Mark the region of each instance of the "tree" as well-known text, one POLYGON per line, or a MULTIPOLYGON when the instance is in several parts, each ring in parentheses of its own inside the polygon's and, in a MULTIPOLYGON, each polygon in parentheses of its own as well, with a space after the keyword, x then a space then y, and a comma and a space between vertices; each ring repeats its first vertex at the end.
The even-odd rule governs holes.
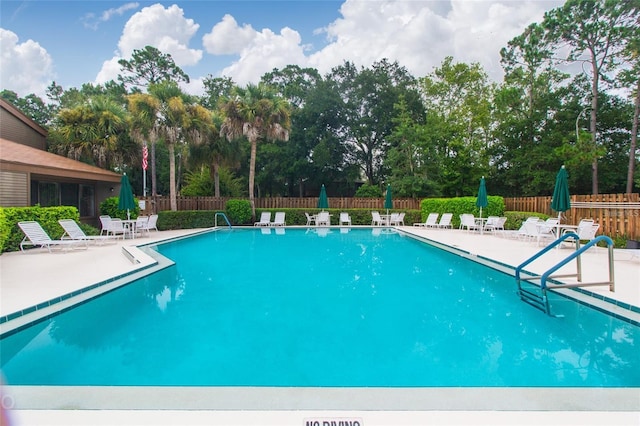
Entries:
MULTIPOLYGON (((171 55, 163 53, 156 48, 151 46, 147 46, 141 50, 134 49, 131 60, 122 59, 118 62, 123 73, 118 76, 118 80, 122 83, 123 87, 132 86, 139 92, 141 87, 147 87, 164 83, 173 82, 176 86, 179 81, 189 82, 189 76, 179 67, 175 63, 171 55)), ((152 194, 157 196, 156 140, 151 139, 151 145, 150 158, 152 186, 152 194)), ((174 162, 170 163, 175 166, 174 162)))
POLYGON ((121 169, 127 159, 128 149, 120 149, 127 141, 127 124, 126 111, 119 103, 108 97, 102 96, 97 96, 87 100, 84 104, 75 107, 62 109, 56 117, 56 125, 50 133, 50 139, 54 145, 54 150, 61 154, 77 160, 83 160, 103 168, 112 169, 121 169))
MULTIPOLYGON (((151 156, 154 160, 156 156, 155 148, 160 136, 157 118, 160 108, 160 100, 149 94, 135 93, 127 96, 128 104, 131 136, 140 146, 144 145, 148 140, 152 149, 151 156)), ((153 197, 157 196, 156 167, 156 161, 151 161, 152 195, 153 197)))
POLYGON ((252 216, 255 220, 255 197, 254 190, 257 144, 259 140, 280 140, 287 141, 289 136, 290 122, 290 109, 288 103, 280 97, 276 96, 263 84, 254 85, 250 84, 244 88, 236 87, 231 97, 222 104, 222 109, 224 116, 224 121, 221 127, 220 134, 226 136, 229 141, 243 136, 247 138, 251 146, 249 177, 249 195, 252 211, 252 216))
POLYGON ((477 189, 477 183, 482 175, 486 175, 489 168, 488 150, 491 140, 490 136, 491 114, 491 101, 494 89, 493 85, 489 84, 487 75, 479 64, 454 63, 452 57, 446 57, 440 67, 420 81, 427 109, 425 131, 425 136, 431 145, 435 147, 437 156, 441 162, 440 181, 444 196, 457 196, 473 194, 477 189))
MULTIPOLYGON (((618 67, 618 62, 634 29, 638 24, 636 20, 639 13, 638 0, 615 1, 611 0, 569 0, 562 6, 544 14, 543 26, 547 32, 547 39, 552 47, 568 47, 568 53, 563 60, 569 62, 578 62, 588 65, 591 78, 591 102, 590 131, 594 147, 598 146, 597 127, 598 97, 601 78, 607 80, 606 73, 618 67)), ((598 194, 598 156, 592 158, 592 194, 598 194)))
POLYGON ((640 26, 636 26, 631 38, 624 53, 629 68, 620 72, 618 80, 623 87, 631 88, 631 94, 635 93, 633 118, 632 120, 631 133, 627 174, 626 193, 631 193, 633 189, 634 177, 637 160, 637 139, 639 128, 640 104, 640 26))
POLYGON ((156 118, 155 125, 159 134, 164 140, 169 151, 169 173, 170 203, 172 211, 177 211, 177 205, 176 174, 175 163, 175 149, 177 144, 183 142, 185 137, 184 131, 192 126, 189 106, 191 99, 181 91, 177 84, 171 81, 166 81, 156 84, 151 84, 148 89, 150 95, 158 99, 159 103, 159 108, 156 118))
POLYGON ((126 86, 131 86, 139 88, 146 87, 152 84, 157 84, 166 81, 171 81, 178 82, 183 81, 189 83, 190 81, 189 77, 180 67, 176 65, 170 54, 166 54, 152 46, 145 46, 143 50, 134 49, 131 60, 122 59, 118 61, 123 73, 118 75, 118 80, 126 86))
POLYGON ((341 66, 333 69, 326 79, 335 82, 344 106, 344 125, 338 132, 347 148, 348 161, 359 166, 370 183, 377 184, 385 177, 384 159, 389 143, 387 139, 393 128, 392 115, 393 107, 403 94, 411 114, 421 115, 423 108, 415 80, 407 71, 396 62, 391 63, 384 59, 382 61, 374 63, 370 69, 357 70, 353 64, 348 62, 341 66))
POLYGON ((45 104, 41 98, 34 94, 30 94, 23 98, 20 98, 17 93, 7 90, 2 90, 0 93, 0 98, 1 98, 11 103, 23 113, 45 129, 50 126, 54 116, 53 110, 50 105, 45 104))
MULTIPOLYGON (((494 92, 492 118, 495 122, 492 133, 496 142, 489 148, 493 169, 489 175, 493 175, 493 188, 504 194, 523 195, 537 195, 545 192, 563 161, 554 151, 567 137, 561 133, 559 137, 550 137, 556 113, 561 109, 562 94, 559 90, 563 81, 569 76, 553 68, 552 51, 544 38, 545 32, 543 27, 535 23, 527 27, 523 33, 509 41, 506 48, 501 49, 501 62, 505 72, 504 83, 494 92)), ((567 131, 571 136, 575 133, 567 131)))

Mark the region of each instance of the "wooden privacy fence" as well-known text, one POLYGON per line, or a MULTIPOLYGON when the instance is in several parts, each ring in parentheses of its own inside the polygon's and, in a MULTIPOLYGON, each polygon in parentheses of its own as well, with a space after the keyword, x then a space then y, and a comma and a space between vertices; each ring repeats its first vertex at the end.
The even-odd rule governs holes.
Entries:
MULTIPOLYGON (((571 209, 563 214, 563 222, 571 224, 578 224, 581 219, 592 219, 600 225, 598 234, 609 236, 613 238, 618 236, 636 240, 640 239, 640 194, 609 194, 587 195, 571 195, 571 209)), ((544 197, 530 197, 504 198, 506 211, 536 212, 554 216, 558 213, 551 210, 551 196, 544 197)))
MULTIPOLYGON (((572 205, 570 210, 564 213, 563 223, 576 224, 583 218, 593 219, 601 226, 598 233, 612 237, 620 236, 635 240, 640 239, 640 193, 625 194, 573 195, 571 199, 572 205)), ((552 216, 558 215, 550 208, 551 196, 543 197, 526 197, 504 198, 506 211, 536 212, 552 216)), ((317 208, 318 197, 295 198, 291 197, 255 198, 256 208, 272 209, 283 208, 281 209, 297 208, 313 210, 317 208)), ((177 197, 177 210, 224 210, 229 197, 177 197)), ((329 197, 329 206, 333 209, 361 209, 384 210, 384 198, 329 197)), ((160 211, 170 210, 170 198, 163 196, 140 198, 146 202, 142 215, 160 211)), ((393 205, 395 210, 420 210, 420 199, 393 199, 393 205)))
MULTIPOLYGON (((292 208, 317 209, 318 197, 312 197, 294 198, 288 197, 255 198, 256 208, 273 209, 278 208, 287 209, 292 208)), ((177 197, 177 210, 224 210, 229 197, 177 197)), ((384 209, 384 198, 329 197, 328 200, 330 209, 384 209)), ((157 197, 140 197, 139 200, 145 200, 145 208, 141 214, 150 214, 154 212, 171 210, 169 197, 159 196, 157 197)), ((420 200, 414 199, 393 199, 394 209, 403 210, 416 210, 420 208, 420 200)))

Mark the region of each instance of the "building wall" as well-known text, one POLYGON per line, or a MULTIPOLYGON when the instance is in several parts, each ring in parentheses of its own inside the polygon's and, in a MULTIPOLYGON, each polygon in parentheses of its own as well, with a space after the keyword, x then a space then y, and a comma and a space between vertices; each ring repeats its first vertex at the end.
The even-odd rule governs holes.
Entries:
POLYGON ((46 136, 40 133, 28 125, 17 116, 11 113, 6 108, 2 107, 0 109, 0 137, 8 140, 17 142, 41 150, 46 150, 46 136))
POLYGON ((24 207, 29 206, 29 184, 28 173, 20 172, 0 171, 0 206, 5 206, 24 207))

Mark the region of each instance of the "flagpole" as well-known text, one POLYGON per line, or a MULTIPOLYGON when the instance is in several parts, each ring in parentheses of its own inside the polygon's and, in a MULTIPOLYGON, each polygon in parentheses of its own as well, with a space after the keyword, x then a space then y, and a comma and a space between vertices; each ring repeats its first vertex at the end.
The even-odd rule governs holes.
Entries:
POLYGON ((148 165, 148 150, 146 142, 144 142, 143 149, 143 159, 142 163, 143 175, 143 195, 145 198, 147 194, 146 181, 146 172, 148 165))

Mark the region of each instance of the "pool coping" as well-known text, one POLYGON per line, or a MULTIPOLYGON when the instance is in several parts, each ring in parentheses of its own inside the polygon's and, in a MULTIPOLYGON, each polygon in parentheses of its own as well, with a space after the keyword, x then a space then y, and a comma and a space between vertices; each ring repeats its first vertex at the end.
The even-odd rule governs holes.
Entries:
POLYGON ((235 410, 309 410, 420 411, 433 410, 456 411, 591 411, 634 412, 640 411, 640 388, 522 388, 484 387, 471 388, 453 387, 387 388, 381 387, 248 387, 104 386, 5 386, 4 397, 16 402, 10 408, 20 410, 40 410, 44 409, 67 410, 235 410))

